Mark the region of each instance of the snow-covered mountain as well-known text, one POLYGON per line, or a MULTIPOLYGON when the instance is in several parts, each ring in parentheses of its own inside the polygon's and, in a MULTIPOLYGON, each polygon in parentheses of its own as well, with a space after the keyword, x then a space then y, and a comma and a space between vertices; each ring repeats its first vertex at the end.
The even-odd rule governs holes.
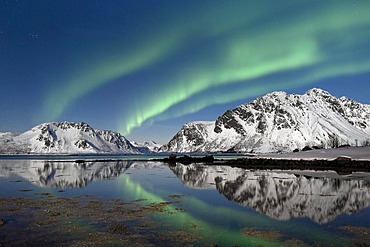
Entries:
POLYGON ((273 92, 230 110, 228 110, 214 122, 193 122, 185 124, 179 132, 171 139, 169 143, 161 147, 160 151, 183 152, 208 152, 233 151, 265 153, 270 152, 290 152, 297 148, 301 149, 306 146, 315 146, 328 147, 333 140, 337 139, 340 144, 360 145, 370 139, 370 105, 362 104, 345 97, 337 98, 323 90, 315 88, 308 91, 303 95, 289 94, 282 92, 273 92))
POLYGON ((370 206, 370 174, 364 173, 353 174, 349 176, 341 176, 332 171, 324 172, 300 171, 254 171, 224 166, 208 166, 199 164, 187 166, 178 163, 170 168, 183 182, 186 186, 194 188, 215 188, 228 199, 234 201, 239 204, 278 220, 288 220, 294 218, 307 217, 316 222, 322 224, 333 220, 338 216, 342 214, 350 214, 370 206))
POLYGON ((154 141, 147 141, 141 142, 131 141, 131 144, 137 148, 143 153, 153 153, 158 152, 160 148, 162 145, 157 143, 154 141))
POLYGON ((40 124, 25 132, 17 135, 9 133, 0 135, 0 153, 13 154, 18 153, 62 154, 93 153, 141 153, 139 149, 135 147, 123 136, 120 133, 106 130, 101 130, 95 129, 83 122, 79 123, 69 122, 53 122, 40 124))

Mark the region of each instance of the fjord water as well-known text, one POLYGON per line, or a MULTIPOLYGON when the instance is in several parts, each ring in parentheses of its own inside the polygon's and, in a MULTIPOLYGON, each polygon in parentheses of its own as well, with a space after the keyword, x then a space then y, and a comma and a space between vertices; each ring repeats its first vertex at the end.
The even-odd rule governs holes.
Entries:
MULTIPOLYGON (((369 244, 370 210, 370 173, 356 173, 340 175, 333 171, 321 172, 310 171, 250 170, 225 166, 208 166, 200 164, 183 165, 179 163, 169 165, 161 162, 141 161, 88 161, 81 163, 70 161, 24 160, 0 160, 0 199, 23 198, 33 198, 40 194, 51 195, 58 198, 69 198, 93 195, 99 201, 119 199, 125 202, 137 202, 144 205, 151 205, 157 203, 168 203, 165 211, 150 212, 150 217, 157 223, 155 227, 158 232, 169 231, 184 231, 197 236, 191 242, 197 246, 221 245, 226 246, 301 246, 308 245, 329 246, 346 246, 356 244, 369 244)), ((16 224, 18 217, 24 217, 16 213, 4 215, 0 214, 0 219, 7 223, 0 227, 0 244, 9 243, 17 239, 9 239, 8 231, 23 227, 16 224)), ((152 242, 148 239, 149 244, 159 245, 159 242, 152 242)), ((105 211, 104 206, 95 210, 105 211)), ((23 237, 18 235, 12 235, 13 238, 23 237)), ((147 232, 143 231, 143 239, 147 232)))

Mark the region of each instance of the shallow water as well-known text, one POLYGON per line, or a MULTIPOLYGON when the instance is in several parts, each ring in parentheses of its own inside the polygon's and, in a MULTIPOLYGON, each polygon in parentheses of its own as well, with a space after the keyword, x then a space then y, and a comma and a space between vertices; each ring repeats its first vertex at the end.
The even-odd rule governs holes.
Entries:
POLYGON ((23 160, 0 160, 0 219, 5 223, 0 228, 0 244, 25 246, 54 245, 70 246, 93 242, 97 245, 130 245, 134 243, 144 246, 159 245, 185 245, 208 246, 212 245, 233 246, 304 246, 308 245, 329 246, 370 245, 370 173, 358 173, 342 176, 332 171, 322 172, 309 171, 249 170, 224 166, 207 166, 199 164, 169 166, 160 162, 138 161, 93 162, 78 163, 72 162, 21 159, 23 160), (30 237, 29 231, 36 237, 30 237))

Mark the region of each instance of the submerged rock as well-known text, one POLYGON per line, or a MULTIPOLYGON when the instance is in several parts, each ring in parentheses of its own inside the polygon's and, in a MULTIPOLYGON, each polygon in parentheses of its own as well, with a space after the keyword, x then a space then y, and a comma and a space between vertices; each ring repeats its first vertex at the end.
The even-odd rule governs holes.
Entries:
POLYGON ((120 224, 110 224, 108 228, 108 232, 114 234, 123 234, 127 233, 128 229, 128 227, 124 225, 120 224))

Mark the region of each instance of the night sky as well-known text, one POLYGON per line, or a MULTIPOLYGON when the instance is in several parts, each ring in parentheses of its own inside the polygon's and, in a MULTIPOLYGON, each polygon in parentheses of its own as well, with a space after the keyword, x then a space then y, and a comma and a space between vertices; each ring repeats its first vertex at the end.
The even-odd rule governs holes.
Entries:
POLYGON ((61 121, 87 122, 95 128, 119 131, 131 140, 154 140, 161 143, 167 142, 187 121, 214 120, 225 111, 269 92, 278 90, 301 94, 313 87, 319 87, 337 96, 345 95, 363 103, 370 103, 370 1, 281 0, 259 1, 174 0, 164 1, 115 0, 0 0, 0 131, 24 131, 42 122, 61 121))

